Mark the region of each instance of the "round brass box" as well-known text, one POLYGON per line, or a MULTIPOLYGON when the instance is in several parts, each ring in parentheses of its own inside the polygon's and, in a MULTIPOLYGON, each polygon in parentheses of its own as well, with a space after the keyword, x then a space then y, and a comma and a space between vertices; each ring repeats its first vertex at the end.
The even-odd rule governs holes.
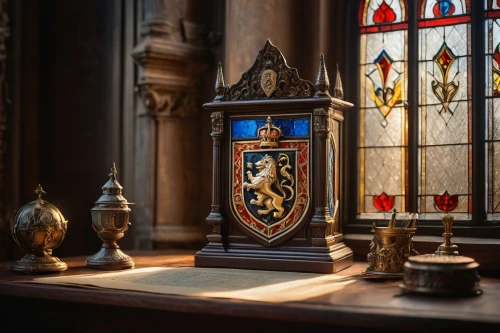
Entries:
POLYGON ((405 292, 412 293, 438 294, 447 295, 476 295, 481 293, 479 286, 480 277, 477 271, 478 263, 471 258, 463 256, 453 256, 445 255, 427 254, 410 257, 404 266, 403 284, 400 285, 405 292))

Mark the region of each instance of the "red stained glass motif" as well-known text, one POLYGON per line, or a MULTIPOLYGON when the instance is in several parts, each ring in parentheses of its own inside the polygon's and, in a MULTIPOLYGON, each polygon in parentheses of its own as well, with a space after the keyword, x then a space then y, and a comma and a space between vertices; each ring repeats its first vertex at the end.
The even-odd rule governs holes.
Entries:
POLYGON ((434 198, 435 207, 439 210, 446 213, 452 211, 457 207, 458 201, 458 196, 456 195, 452 195, 450 196, 446 190, 443 195, 436 195, 434 198))
POLYGON ((381 73, 382 81, 382 83, 384 86, 391 68, 392 62, 392 60, 385 51, 384 49, 381 54, 379 56, 374 62, 379 69, 381 73))
POLYGON ((396 14, 394 11, 384 0, 380 5, 378 9, 374 12, 373 19, 374 22, 378 24, 383 23, 390 23, 394 22, 396 18, 396 14))
POLYGON ((391 195, 387 195, 385 192, 381 192, 383 193, 377 196, 374 196, 373 203, 376 209, 383 212, 384 211, 389 211, 393 208, 395 200, 395 196, 391 195))
POLYGON ((438 63, 442 68, 441 70, 445 73, 446 73, 450 64, 455 61, 455 56, 451 53, 449 48, 444 48, 440 56, 438 63))

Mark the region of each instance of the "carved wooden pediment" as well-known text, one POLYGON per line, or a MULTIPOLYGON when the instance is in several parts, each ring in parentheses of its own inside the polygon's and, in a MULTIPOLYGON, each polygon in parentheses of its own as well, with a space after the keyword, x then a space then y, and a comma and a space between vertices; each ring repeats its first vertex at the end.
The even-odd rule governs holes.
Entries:
POLYGON ((298 74, 296 69, 288 66, 284 57, 279 49, 268 40, 259 53, 252 67, 242 74, 241 79, 236 83, 225 90, 224 94, 220 100, 224 101, 251 100, 273 98, 304 98, 313 97, 316 91, 314 86, 310 81, 301 79, 298 74))

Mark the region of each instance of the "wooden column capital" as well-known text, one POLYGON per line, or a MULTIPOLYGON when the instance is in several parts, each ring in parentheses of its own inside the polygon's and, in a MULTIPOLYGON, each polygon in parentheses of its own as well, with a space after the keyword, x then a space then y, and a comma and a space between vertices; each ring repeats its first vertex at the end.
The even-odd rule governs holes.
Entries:
POLYGON ((195 114, 197 110, 196 104, 200 87, 202 74, 208 70, 208 61, 211 55, 208 48, 209 40, 205 25, 191 20, 187 12, 175 15, 180 9, 178 2, 167 0, 142 0, 144 21, 140 25, 141 38, 132 52, 132 56, 139 67, 139 77, 136 87, 136 91, 143 101, 147 109, 146 115, 159 119, 167 117, 184 117, 195 114), (180 21, 180 27, 172 22, 180 21))

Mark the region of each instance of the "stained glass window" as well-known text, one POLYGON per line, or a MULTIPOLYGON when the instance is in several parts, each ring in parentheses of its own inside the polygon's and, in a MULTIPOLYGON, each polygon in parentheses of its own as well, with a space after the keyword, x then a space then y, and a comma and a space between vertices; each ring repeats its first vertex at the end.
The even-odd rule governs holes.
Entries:
POLYGON ((486 1, 485 40, 486 68, 486 89, 485 94, 486 98, 487 118, 488 119, 487 130, 486 146, 488 166, 487 183, 488 188, 487 209, 489 219, 496 219, 500 218, 500 168, 498 167, 500 164, 500 98, 500 58, 500 1, 495 0, 486 1))
POLYGON ((472 183, 472 129, 470 125, 472 121, 471 82, 471 57, 469 1, 451 0, 426 0, 420 2, 419 41, 419 123, 418 153, 419 163, 419 211, 422 217, 437 219, 441 215, 438 203, 447 198, 452 198, 458 201, 453 210, 456 219, 470 219, 472 183))
POLYGON ((366 0, 361 4, 359 13, 360 31, 360 115, 358 149, 358 157, 360 165, 359 179, 358 218, 385 218, 383 213, 395 208, 399 211, 405 211, 405 197, 407 182, 406 176, 407 154, 407 125, 405 105, 407 85, 407 21, 405 1, 393 0, 366 0))
POLYGON ((358 142, 358 194, 357 219, 389 218, 387 212, 394 208, 401 212, 416 209, 420 218, 440 221, 443 211, 452 212, 456 220, 480 223, 486 219, 500 221, 500 0, 417 0, 415 13, 409 13, 418 20, 408 23, 407 2, 400 0, 364 0, 359 7, 360 47, 359 133, 358 142), (410 50, 415 56, 408 75, 407 55, 410 50), (412 91, 410 105, 406 102, 408 85, 412 91), (473 75, 477 86, 473 92, 473 75), (408 130, 416 136, 408 138, 408 130), (471 13, 476 13, 473 23, 471 13))

